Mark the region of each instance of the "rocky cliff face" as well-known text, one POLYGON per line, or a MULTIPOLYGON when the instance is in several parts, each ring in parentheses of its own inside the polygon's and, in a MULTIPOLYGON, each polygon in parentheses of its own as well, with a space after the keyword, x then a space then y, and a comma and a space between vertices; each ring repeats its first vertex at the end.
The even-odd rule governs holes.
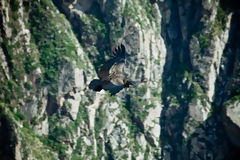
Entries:
POLYGON ((208 159, 236 159, 240 148, 239 97, 240 80, 239 76, 240 70, 239 42, 240 38, 239 8, 231 1, 195 0, 191 1, 161 0, 71 0, 52 1, 46 0, 31 1, 23 0, 1 0, 0 5, 1 24, 0 31, 0 56, 1 62, 0 75, 0 159, 140 159, 193 160, 208 159), (88 89, 88 84, 92 79, 97 77, 96 71, 111 55, 111 49, 121 43, 125 45, 128 54, 124 71, 129 78, 139 83, 137 87, 123 90, 115 96, 111 96, 108 92, 102 91, 97 93, 88 89))

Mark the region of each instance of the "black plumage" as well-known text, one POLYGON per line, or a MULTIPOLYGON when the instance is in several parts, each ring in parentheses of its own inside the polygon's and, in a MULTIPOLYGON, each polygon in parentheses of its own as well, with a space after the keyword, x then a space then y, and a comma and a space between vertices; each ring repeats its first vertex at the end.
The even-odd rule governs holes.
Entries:
POLYGON ((124 88, 128 88, 132 83, 131 81, 127 79, 123 73, 123 68, 125 64, 126 51, 124 45, 121 44, 121 45, 116 48, 115 49, 113 53, 113 58, 112 58, 105 63, 97 72, 99 79, 94 79, 90 82, 89 87, 91 89, 95 91, 101 91, 102 89, 107 90, 113 95, 117 93, 124 88))

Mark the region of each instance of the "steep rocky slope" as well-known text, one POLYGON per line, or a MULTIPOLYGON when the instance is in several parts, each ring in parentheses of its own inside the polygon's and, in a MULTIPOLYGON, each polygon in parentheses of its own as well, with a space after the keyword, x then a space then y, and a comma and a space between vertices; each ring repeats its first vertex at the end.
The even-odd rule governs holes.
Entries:
POLYGON ((0 71, 0 159, 140 159, 193 160, 208 159, 237 159, 240 143, 240 124, 239 120, 240 110, 240 53, 239 43, 240 37, 239 9, 234 1, 192 0, 127 0, 40 0, 36 1, 20 0, 1 0, 0 5, 0 58, 1 62, 0 71), (92 79, 97 77, 96 71, 111 55, 111 50, 121 43, 125 45, 127 53, 126 64, 124 71, 129 78, 139 83, 137 87, 123 90, 115 96, 110 96, 109 92, 94 92, 88 89, 88 84, 92 79))

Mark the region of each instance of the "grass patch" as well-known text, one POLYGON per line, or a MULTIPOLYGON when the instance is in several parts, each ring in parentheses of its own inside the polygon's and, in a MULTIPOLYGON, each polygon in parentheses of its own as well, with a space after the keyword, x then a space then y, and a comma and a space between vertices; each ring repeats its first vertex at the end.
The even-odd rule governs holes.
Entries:
POLYGON ((217 8, 217 13, 214 24, 213 29, 212 35, 215 36, 220 36, 220 35, 222 32, 223 31, 226 29, 226 24, 228 19, 227 18, 227 14, 219 5, 217 8))
POLYGON ((206 48, 210 46, 210 35, 204 35, 200 34, 199 39, 200 46, 201 50, 206 48))
POLYGON ((239 101, 240 103, 240 95, 236 95, 230 98, 230 99, 225 102, 225 106, 227 107, 234 103, 234 102, 239 101))
MULTIPOLYGON (((29 22, 30 23, 31 33, 35 42, 40 53, 40 64, 42 67, 44 76, 43 83, 49 85, 53 88, 57 87, 51 84, 57 83, 61 68, 61 64, 66 63, 66 57, 73 59, 77 61, 78 59, 76 52, 76 48, 73 41, 71 37, 66 31, 66 29, 70 29, 70 26, 67 24, 64 16, 60 14, 54 14, 50 11, 56 8, 48 1, 44 0, 39 3, 34 1, 32 4, 31 18, 29 22), (49 9, 46 8, 49 7, 49 9)), ((36 67, 32 65, 33 59, 27 59, 25 63, 25 68, 27 72, 29 72, 36 67)))
POLYGON ((21 121, 25 119, 25 117, 23 113, 19 111, 18 112, 14 114, 14 118, 17 120, 20 120, 21 121))

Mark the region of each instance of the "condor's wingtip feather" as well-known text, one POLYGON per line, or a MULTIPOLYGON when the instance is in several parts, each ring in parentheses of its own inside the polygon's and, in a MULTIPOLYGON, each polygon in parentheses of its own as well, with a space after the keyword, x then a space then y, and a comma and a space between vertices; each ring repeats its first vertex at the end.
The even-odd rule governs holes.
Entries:
POLYGON ((124 57, 125 55, 125 47, 122 43, 121 45, 117 46, 114 50, 112 54, 117 57, 124 57))

